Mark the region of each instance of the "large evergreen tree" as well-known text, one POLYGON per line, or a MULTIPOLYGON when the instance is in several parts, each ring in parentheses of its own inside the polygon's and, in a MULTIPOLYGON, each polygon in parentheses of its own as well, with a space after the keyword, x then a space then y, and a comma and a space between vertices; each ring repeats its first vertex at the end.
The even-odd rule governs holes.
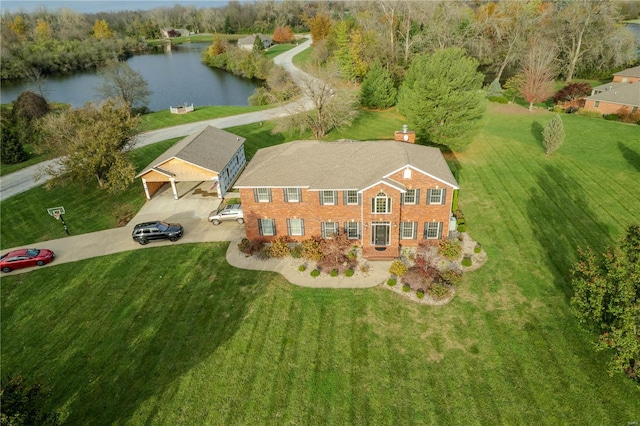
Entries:
POLYGON ((364 79, 361 88, 361 104, 366 107, 371 108, 389 108, 395 104, 397 92, 392 79, 388 71, 382 67, 379 61, 376 61, 371 68, 364 79))
POLYGON ((474 59, 466 56, 462 49, 450 48, 438 51, 431 55, 421 55, 414 58, 399 93, 398 104, 399 111, 408 119, 410 125, 422 136, 431 142, 447 146, 454 151, 464 151, 470 143, 473 132, 478 126, 485 108, 483 91, 481 91, 483 76, 477 69, 479 63, 474 59))
POLYGON ((574 293, 571 303, 574 312, 582 324, 588 329, 598 333, 599 337, 597 348, 601 350, 611 349, 613 354, 610 366, 610 372, 623 372, 640 383, 640 225, 633 224, 628 227, 626 234, 619 246, 611 247, 598 259, 591 250, 581 251, 579 260, 572 270, 574 293))

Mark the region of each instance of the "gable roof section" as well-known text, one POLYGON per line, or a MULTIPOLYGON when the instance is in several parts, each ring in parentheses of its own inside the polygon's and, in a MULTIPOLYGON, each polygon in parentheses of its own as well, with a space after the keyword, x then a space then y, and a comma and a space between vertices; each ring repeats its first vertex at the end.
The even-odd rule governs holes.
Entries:
POLYGON ((311 190, 349 189, 360 190, 381 181, 394 171, 408 165, 419 171, 455 188, 459 187, 439 149, 431 147, 391 141, 351 142, 347 141, 327 142, 312 140, 292 142, 261 149, 254 156, 234 186, 240 188, 267 187, 307 187, 311 190))
POLYGON ((629 68, 613 74, 614 76, 633 77, 640 77, 640 66, 636 66, 636 67, 629 68))
POLYGON ((607 102, 624 105, 635 106, 640 106, 640 82, 634 83, 610 83, 602 86, 610 87, 612 88, 585 98, 585 99, 590 100, 607 102))
POLYGON ((158 157, 139 173, 136 177, 140 177, 152 169, 162 169, 161 166, 169 160, 175 158, 214 172, 219 173, 243 144, 246 139, 212 126, 208 126, 203 129, 188 136, 179 141, 158 157))

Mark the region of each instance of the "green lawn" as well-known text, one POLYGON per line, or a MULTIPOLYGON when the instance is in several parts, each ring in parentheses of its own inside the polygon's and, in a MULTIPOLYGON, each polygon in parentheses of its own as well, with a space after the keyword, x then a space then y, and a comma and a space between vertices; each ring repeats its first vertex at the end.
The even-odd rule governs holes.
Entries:
POLYGON ((147 131, 189 123, 213 119, 251 112, 272 108, 274 106, 195 106, 193 112, 185 114, 172 114, 168 109, 143 115, 141 126, 143 131, 147 131))
MULTIPOLYGON (((490 257, 485 267, 465 277, 452 304, 436 308, 415 305, 382 288, 363 290, 303 289, 289 284, 278 274, 238 270, 224 262, 225 243, 158 247, 107 256, 2 278, 1 368, 4 374, 17 374, 53 385, 51 408, 62 410, 69 424, 465 424, 623 424, 640 420, 640 390, 621 374, 610 377, 606 372, 607 354, 593 352, 593 336, 581 331, 568 309, 568 272, 578 246, 591 246, 598 250, 619 238, 630 221, 640 221, 640 200, 636 195, 640 164, 640 127, 563 114, 567 141, 551 158, 544 155, 539 132, 552 114, 520 112, 499 115, 490 104, 484 127, 468 151, 450 158, 461 184, 460 201, 471 235, 482 244, 490 257)), ((257 141, 269 133, 265 127, 245 126, 254 148, 280 140, 257 141)), ((363 123, 352 139, 361 139, 370 128, 363 123)), ((398 130, 394 120, 387 132, 398 130)))
POLYGON ((36 153, 31 145, 26 145, 24 148, 27 153, 29 158, 25 161, 20 163, 14 164, 0 164, 0 176, 3 176, 33 165, 40 163, 49 159, 49 155, 45 153, 46 154, 40 154, 36 153))
MULTIPOLYGON (((144 193, 140 180, 136 179, 125 192, 115 195, 110 195, 106 191, 98 189, 97 182, 76 183, 55 187, 49 190, 43 186, 39 186, 0 202, 0 215, 2 219, 0 229, 0 248, 6 248, 65 237, 65 232, 60 222, 48 215, 47 208, 61 206, 65 208, 66 213, 64 217, 71 235, 74 235, 122 226, 141 208, 145 201, 144 193)), ((132 151, 132 160, 139 172, 180 138, 175 138, 132 151)))

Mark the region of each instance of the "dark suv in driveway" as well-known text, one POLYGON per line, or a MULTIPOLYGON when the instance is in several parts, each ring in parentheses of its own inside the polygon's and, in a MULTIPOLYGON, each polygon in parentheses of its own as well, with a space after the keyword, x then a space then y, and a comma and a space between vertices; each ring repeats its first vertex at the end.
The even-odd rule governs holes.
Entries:
POLYGON ((136 224, 132 233, 133 240, 143 245, 147 244, 149 241, 156 240, 168 239, 171 241, 177 241, 183 234, 183 228, 180 224, 174 223, 169 223, 161 221, 154 221, 150 222, 147 222, 136 224))

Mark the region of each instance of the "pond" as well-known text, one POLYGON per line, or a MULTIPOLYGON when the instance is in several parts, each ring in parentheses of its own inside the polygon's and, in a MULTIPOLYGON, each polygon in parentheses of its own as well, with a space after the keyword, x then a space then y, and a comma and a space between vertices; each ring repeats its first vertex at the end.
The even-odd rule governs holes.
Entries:
MULTIPOLYGON (((186 103, 198 106, 248 106, 248 98, 260 84, 258 82, 241 78, 220 70, 211 68, 201 63, 200 54, 210 43, 187 43, 172 46, 164 51, 135 56, 127 60, 128 65, 142 75, 152 93, 149 99, 149 110, 156 111, 167 109, 171 106, 180 106, 186 103)), ((96 92, 101 83, 96 71, 92 70, 65 75, 47 77, 44 94, 48 101, 66 103, 76 107, 83 106, 87 101, 95 102, 100 100, 96 92)), ((39 89, 29 82, 2 82, 0 102, 9 103, 14 100, 26 89, 39 93, 39 89)))

